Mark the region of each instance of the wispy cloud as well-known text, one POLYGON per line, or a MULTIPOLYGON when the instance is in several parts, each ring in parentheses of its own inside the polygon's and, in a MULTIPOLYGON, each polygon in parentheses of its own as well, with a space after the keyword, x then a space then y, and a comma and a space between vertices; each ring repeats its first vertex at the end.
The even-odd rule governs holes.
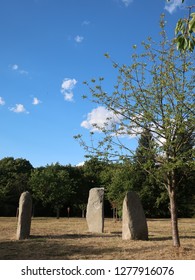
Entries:
POLYGON ((0 104, 1 106, 5 105, 5 102, 3 98, 1 96, 0 99, 0 104))
POLYGON ((80 43, 85 39, 83 38, 85 37, 81 36, 78 35, 74 38, 75 42, 80 43))
POLYGON ((19 70, 19 73, 22 75, 28 75, 30 73, 28 71, 24 70, 19 70))
POLYGON ((90 21, 84 20, 82 23, 83 26, 89 25, 90 23, 90 21))
POLYGON ((183 5, 181 0, 172 0, 168 3, 167 2, 165 6, 165 10, 166 10, 171 14, 177 10, 175 9, 182 7, 183 5))
POLYGON ((77 83, 76 79, 65 78, 62 83, 61 88, 61 92, 64 96, 64 98, 65 100, 70 102, 73 101, 74 96, 73 91, 74 88, 77 83))
POLYGON ((16 104, 15 107, 13 107, 9 108, 9 110, 15 113, 24 113, 29 114, 29 113, 25 108, 23 104, 16 104))
POLYGON ((36 106, 37 105, 41 103, 41 101, 36 97, 34 97, 33 100, 32 104, 36 106))
POLYGON ((126 7, 127 7, 134 1, 132 0, 121 0, 121 1, 125 6, 126 7))
POLYGON ((10 66, 12 70, 17 72, 18 73, 22 75, 28 75, 28 71, 24 70, 25 69, 20 69, 19 65, 18 64, 14 64, 10 66))

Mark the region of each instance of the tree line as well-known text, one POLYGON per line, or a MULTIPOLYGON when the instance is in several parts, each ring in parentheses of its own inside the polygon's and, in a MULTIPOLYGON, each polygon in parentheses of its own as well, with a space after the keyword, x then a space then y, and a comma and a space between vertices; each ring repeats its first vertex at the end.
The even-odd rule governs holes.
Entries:
MULTIPOLYGON (((120 162, 109 162, 100 160, 96 157, 87 160, 83 166, 60 165, 59 163, 34 168, 28 160, 20 158, 7 157, 0 160, 0 216, 12 216, 16 215, 19 199, 22 192, 28 191, 32 194, 33 200, 33 215, 38 216, 50 216, 57 215, 57 217, 64 216, 85 216, 86 207, 90 188, 97 187, 105 187, 105 212, 106 216, 121 217, 122 213, 122 205, 125 194, 131 190, 138 193, 142 202, 146 217, 159 218, 170 217, 169 197, 167 192, 160 182, 164 181, 165 172, 164 175, 158 164, 160 160, 155 153, 154 144, 154 140, 150 131, 146 128, 142 133, 133 160, 126 159, 120 162), (66 212, 69 207, 70 213, 66 212), (146 171, 150 168, 150 172, 146 171)), ((177 173, 177 180, 180 184, 177 193, 178 217, 192 217, 195 212, 195 195, 194 191, 195 179, 195 171, 192 167, 191 169, 180 169, 177 173)), ((189 141, 186 145, 186 151, 191 149, 192 143, 189 141)))

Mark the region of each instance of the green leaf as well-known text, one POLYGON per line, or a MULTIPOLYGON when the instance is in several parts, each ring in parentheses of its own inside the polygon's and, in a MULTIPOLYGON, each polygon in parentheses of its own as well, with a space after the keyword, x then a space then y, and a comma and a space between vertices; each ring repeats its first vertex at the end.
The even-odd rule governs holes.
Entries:
POLYGON ((195 44, 194 43, 192 40, 189 40, 189 47, 188 48, 190 52, 193 52, 195 44))
POLYGON ((176 26, 175 31, 175 35, 179 34, 178 33, 182 31, 183 27, 183 19, 179 19, 176 26))
POLYGON ((176 39, 177 47, 177 49, 181 51, 182 49, 183 51, 184 47, 185 40, 184 36, 180 34, 176 39))
POLYGON ((110 57, 109 53, 105 53, 104 55, 106 58, 110 58, 110 57))
POLYGON ((194 15, 190 21, 189 24, 189 32, 194 32, 195 34, 195 12, 194 15))
POLYGON ((190 42, 189 38, 185 38, 184 41, 184 45, 183 49, 186 50, 187 50, 189 45, 189 40, 190 42))

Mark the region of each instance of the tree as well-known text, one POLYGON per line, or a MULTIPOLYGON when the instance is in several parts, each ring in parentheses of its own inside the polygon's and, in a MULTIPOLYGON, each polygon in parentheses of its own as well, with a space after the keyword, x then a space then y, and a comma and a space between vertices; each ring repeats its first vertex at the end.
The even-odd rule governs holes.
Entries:
POLYGON ((74 207, 75 210, 78 210, 82 212, 82 218, 83 216, 84 218, 87 205, 87 202, 90 188, 89 183, 85 175, 84 168, 84 166, 76 166, 67 165, 69 166, 65 166, 65 168, 69 174, 69 176, 71 180, 74 192, 73 196, 71 198, 71 203, 74 207))
POLYGON ((121 218, 123 201, 126 194, 129 190, 132 190, 132 180, 133 176, 132 171, 132 166, 130 162, 125 162, 127 163, 119 164, 114 164, 108 165, 104 172, 103 171, 101 175, 102 179, 103 184, 104 182, 106 197, 110 203, 114 212, 115 212, 115 216, 117 219, 117 215, 121 218))
POLYGON ((107 165, 107 163, 102 161, 97 158, 99 157, 91 157, 90 160, 86 161, 83 167, 84 175, 86 181, 90 188, 99 187, 101 187, 101 173, 107 165))
POLYGON ((33 191, 33 195, 36 200, 40 200, 43 204, 45 206, 49 204, 55 210, 57 214, 57 218, 59 218, 60 210, 64 205, 70 198, 73 193, 73 189, 71 183, 68 172, 64 169, 65 168, 57 163, 56 164, 48 165, 45 167, 37 168, 32 172, 30 180, 30 184, 33 191))
POLYGON ((156 217, 160 215, 159 210, 157 206, 157 201, 161 195, 162 191, 157 180, 154 175, 156 172, 157 167, 158 169, 157 162, 157 156, 155 148, 155 142, 152 133, 146 126, 142 132, 138 141, 138 146, 135 152, 133 168, 133 172, 132 181, 133 188, 139 195, 141 199, 146 216, 152 217, 156 217))
MULTIPOLYGON (((192 190, 194 190, 195 180, 195 171, 194 169, 192 170, 185 166, 181 168, 178 168, 176 175, 176 179, 178 183, 179 189, 180 190, 177 194, 177 199, 179 203, 178 212, 180 216, 186 215, 184 216, 189 217, 193 216, 194 212, 194 204, 195 200, 194 198, 195 192, 192 190)), ((193 153, 195 141, 194 134, 193 134, 188 138, 184 144, 182 148, 182 152, 184 157, 184 161, 188 161, 188 157, 195 159, 193 157, 193 153)), ((185 136, 188 131, 188 125, 186 125, 186 129, 179 135, 178 136, 178 140, 176 141, 182 141, 179 139, 185 139, 185 136)))
MULTIPOLYGON (((159 44, 155 44, 150 37, 147 42, 142 44, 145 50, 142 54, 136 53, 137 46, 134 46, 135 52, 132 56, 132 61, 130 65, 120 65, 112 60, 113 65, 118 71, 117 81, 113 92, 103 91, 103 77, 99 78, 99 83, 93 79, 91 83, 85 82, 88 87, 94 102, 99 105, 103 106, 115 116, 115 118, 108 118, 104 126, 98 128, 102 133, 102 139, 98 142, 96 147, 85 142, 80 134, 75 138, 82 139, 80 143, 86 147, 88 151, 100 157, 108 157, 113 160, 131 157, 136 152, 130 148, 129 143, 133 136, 140 135, 145 127, 151 132, 155 141, 158 162, 157 163, 159 167, 156 175, 147 168, 142 165, 148 173, 158 178, 159 174, 163 175, 163 179, 160 183, 164 186, 169 195, 173 243, 174 246, 180 246, 178 227, 176 194, 180 190, 176 178, 177 171, 181 168, 193 169, 194 163, 194 149, 184 153, 185 143, 192 137, 195 127, 195 96, 194 92, 195 86, 195 77, 194 73, 193 60, 189 53, 185 52, 176 52, 173 40, 168 40, 165 30, 164 18, 162 16, 160 25, 161 27, 161 40, 159 44), (123 140, 125 135, 129 140, 127 145, 123 140), (179 137, 184 131, 186 132, 184 137, 179 137), (122 149, 123 154, 119 153, 122 149)), ((107 53, 106 57, 110 58, 107 53)))
POLYGON ((18 205, 19 198, 22 192, 26 191, 30 191, 30 188, 28 183, 29 181, 31 171, 33 167, 29 161, 21 158, 15 159, 12 157, 7 157, 0 160, 0 199, 2 207, 7 215, 13 214, 16 209, 18 205))
POLYGON ((145 166, 145 168, 146 170, 155 168, 156 161, 156 157, 155 144, 152 133, 151 134, 150 128, 146 127, 144 127, 140 137, 138 141, 138 146, 135 153, 134 160, 137 165, 145 166))

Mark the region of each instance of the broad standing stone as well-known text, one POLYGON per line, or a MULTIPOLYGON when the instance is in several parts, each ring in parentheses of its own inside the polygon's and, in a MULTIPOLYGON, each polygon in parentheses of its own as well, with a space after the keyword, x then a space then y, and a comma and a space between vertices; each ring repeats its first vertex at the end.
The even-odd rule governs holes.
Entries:
POLYGON ((138 195, 134 192, 128 192, 123 202, 122 226, 122 239, 127 240, 127 239, 138 240, 148 240, 148 229, 146 220, 142 205, 138 195))
POLYGON ((31 196, 29 192, 23 192, 20 197, 19 204, 19 214, 18 219, 17 232, 16 236, 17 240, 20 240, 29 238, 30 234, 31 221, 32 205, 32 201, 31 196))
POLYGON ((89 231, 95 233, 103 233, 104 227, 104 188, 92 188, 89 193, 89 194, 86 217, 89 231))

